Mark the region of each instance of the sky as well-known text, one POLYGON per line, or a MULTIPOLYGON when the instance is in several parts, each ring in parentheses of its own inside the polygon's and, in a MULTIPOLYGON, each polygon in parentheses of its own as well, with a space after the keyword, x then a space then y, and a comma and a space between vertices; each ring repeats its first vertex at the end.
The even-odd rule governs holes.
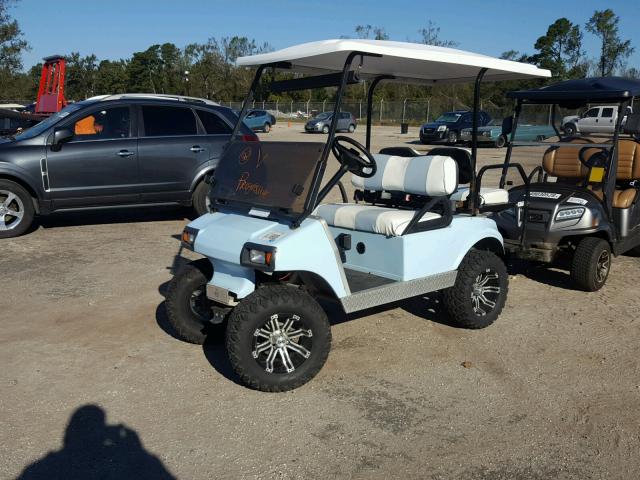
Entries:
MULTIPOLYGON (((556 19, 564 16, 583 27, 594 11, 610 8, 620 17, 620 34, 623 39, 630 39, 636 50, 628 64, 640 69, 640 17, 637 0, 610 0, 605 2, 588 0, 541 0, 481 1, 459 0, 454 2, 397 0, 383 1, 370 0, 314 1, 272 0, 265 2, 238 0, 229 1, 181 0, 108 0, 100 2, 88 0, 64 0, 54 3, 37 0, 20 0, 10 12, 17 19, 32 49, 22 57, 26 69, 46 56, 79 51, 82 55, 95 54, 99 60, 125 58, 154 44, 170 42, 182 47, 190 43, 204 43, 209 37, 246 36, 260 43, 265 41, 277 49, 304 42, 355 35, 354 26, 368 24, 384 27, 391 40, 408 41, 420 39, 419 30, 427 25, 430 20, 440 27, 440 38, 458 42, 458 48, 497 57, 506 50, 534 53, 533 44, 556 19)), ((596 57, 598 49, 597 38, 584 31, 584 46, 590 56, 596 57)))

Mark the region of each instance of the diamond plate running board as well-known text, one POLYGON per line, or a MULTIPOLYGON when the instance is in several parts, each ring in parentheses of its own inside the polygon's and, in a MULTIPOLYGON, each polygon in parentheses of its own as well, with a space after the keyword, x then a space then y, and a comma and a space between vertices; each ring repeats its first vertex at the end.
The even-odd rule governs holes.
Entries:
POLYGON ((457 271, 455 270, 421 278, 402 282, 397 282, 390 284, 364 290, 340 299, 343 307, 346 313, 350 313, 385 304, 448 288, 454 285, 457 275, 457 271))

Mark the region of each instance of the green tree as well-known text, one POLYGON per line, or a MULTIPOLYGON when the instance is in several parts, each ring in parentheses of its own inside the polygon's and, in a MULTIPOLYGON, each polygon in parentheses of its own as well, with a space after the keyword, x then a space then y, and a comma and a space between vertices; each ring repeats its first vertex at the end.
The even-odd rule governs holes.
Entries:
POLYGON ((419 30, 419 34, 422 36, 421 42, 427 45, 439 46, 446 47, 454 47, 458 45, 458 43, 454 41, 448 40, 442 40, 440 37, 440 28, 433 22, 429 19, 427 26, 419 30))
POLYGON ((388 40, 389 36, 383 27, 368 25, 357 25, 355 28, 356 36, 361 39, 370 39, 372 34, 374 40, 388 40))
POLYGON ((630 40, 621 40, 618 27, 619 17, 610 9, 599 11, 595 11, 593 15, 587 23, 586 28, 589 32, 600 38, 601 44, 601 48, 599 62, 599 67, 601 76, 609 76, 613 74, 617 68, 623 67, 626 60, 634 51, 630 40))
POLYGON ((538 38, 534 46, 539 53, 533 57, 535 61, 540 67, 551 70, 553 76, 561 78, 583 76, 586 72, 585 64, 583 61, 584 53, 582 50, 582 40, 583 36, 578 25, 574 24, 566 18, 560 18, 548 27, 546 34, 538 38))
POLYGON ((29 48, 17 21, 10 16, 9 11, 10 6, 15 3, 15 0, 0 0, 0 70, 8 74, 13 74, 19 72, 22 67, 22 61, 21 56, 23 52, 29 48))
POLYGON ((108 94, 125 93, 127 90, 127 83, 128 79, 127 72, 128 63, 124 60, 114 61, 104 60, 99 63, 96 74, 95 83, 95 95, 108 94))

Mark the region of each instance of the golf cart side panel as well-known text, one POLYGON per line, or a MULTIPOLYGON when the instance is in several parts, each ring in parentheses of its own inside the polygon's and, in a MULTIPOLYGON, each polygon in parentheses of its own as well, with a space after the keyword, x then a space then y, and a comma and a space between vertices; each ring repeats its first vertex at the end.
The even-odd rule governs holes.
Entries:
POLYGON ((442 228, 395 237, 387 237, 377 234, 334 227, 330 227, 333 236, 337 237, 342 234, 351 236, 351 249, 344 251, 346 261, 344 266, 349 269, 372 274, 398 281, 407 281, 431 276, 444 272, 455 271, 466 254, 477 243, 488 238, 494 239, 502 246, 502 238, 496 231, 494 221, 482 216, 455 216, 450 226, 442 228), (446 255, 436 255, 432 252, 442 252, 443 244, 447 247, 446 255))
POLYGON ((257 248, 262 245, 270 249, 275 249, 275 271, 304 271, 316 274, 326 281, 338 299, 350 294, 348 288, 336 246, 323 221, 313 218, 307 218, 299 228, 292 229, 285 225, 274 221, 237 214, 217 212, 200 217, 188 226, 199 231, 194 244, 194 251, 208 257, 214 268, 214 274, 209 284, 225 289, 234 294, 237 299, 244 298, 255 289, 254 279, 255 273, 253 268, 241 265, 240 261, 243 248, 248 243, 257 248))

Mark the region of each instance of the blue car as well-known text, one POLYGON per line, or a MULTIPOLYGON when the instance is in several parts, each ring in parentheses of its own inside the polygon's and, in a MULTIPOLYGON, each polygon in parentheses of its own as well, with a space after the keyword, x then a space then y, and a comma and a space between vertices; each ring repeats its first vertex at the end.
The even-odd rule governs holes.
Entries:
POLYGON ((249 110, 244 120, 244 122, 247 126, 253 130, 260 130, 266 133, 270 132, 272 126, 276 124, 276 120, 275 116, 271 114, 264 110, 257 110, 249 110))
MULTIPOLYGON (((523 141, 542 141, 556 135, 555 131, 551 125, 539 125, 523 124, 518 126, 516 136, 516 140, 523 141)), ((502 125, 493 122, 486 126, 478 128, 478 144, 483 145, 492 145, 498 148, 505 147, 508 141, 507 138, 502 132, 502 125)), ((472 128, 466 128, 461 133, 460 141, 468 143, 472 142, 472 128)))
MULTIPOLYGON (((424 124, 420 130, 420 140, 422 144, 439 143, 457 144, 460 141, 461 133, 463 129, 472 127, 472 123, 473 117, 470 111, 453 111, 444 113, 433 122, 424 124)), ((479 111, 479 126, 485 126, 491 121, 491 117, 487 112, 479 111)))

